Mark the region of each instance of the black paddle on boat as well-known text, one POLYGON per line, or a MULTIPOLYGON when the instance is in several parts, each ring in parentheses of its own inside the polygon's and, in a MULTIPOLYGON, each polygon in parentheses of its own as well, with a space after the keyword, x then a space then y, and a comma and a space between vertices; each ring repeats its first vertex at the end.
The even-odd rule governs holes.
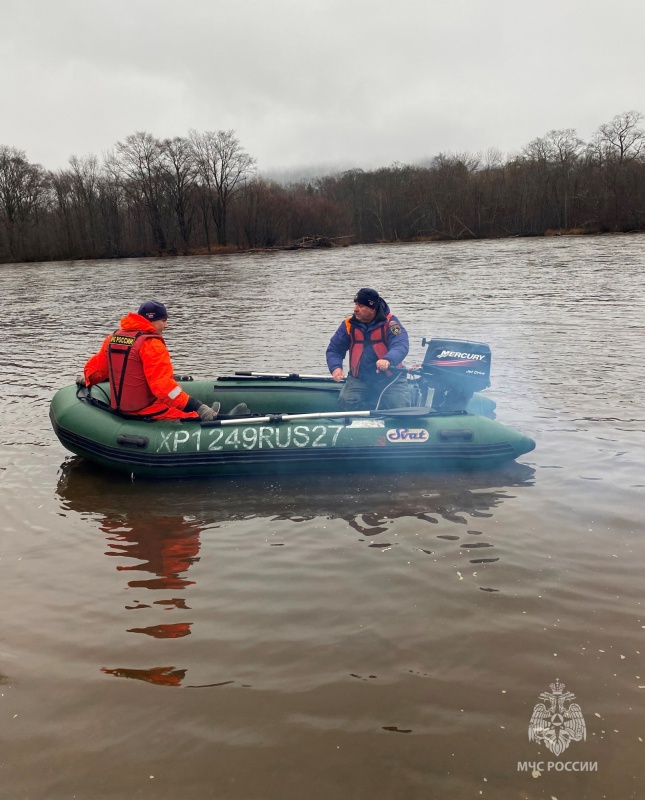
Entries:
POLYGON ((249 377, 261 379, 303 380, 310 380, 333 381, 334 379, 329 375, 317 375, 294 373, 269 373, 249 371, 237 371, 233 374, 237 377, 249 377))

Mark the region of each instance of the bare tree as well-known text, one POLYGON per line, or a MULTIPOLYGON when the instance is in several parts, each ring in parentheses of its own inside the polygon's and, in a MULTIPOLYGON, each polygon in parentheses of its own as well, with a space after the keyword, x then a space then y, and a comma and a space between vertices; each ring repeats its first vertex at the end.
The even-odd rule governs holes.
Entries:
POLYGON ((585 144, 577 135, 575 129, 552 129, 545 136, 534 139, 523 149, 522 154, 531 176, 529 192, 537 201, 537 205, 542 207, 541 220, 538 224, 538 228, 546 226, 568 229, 571 218, 571 197, 576 194, 573 177, 573 168, 583 152, 585 144))
POLYGON ((78 212, 82 240, 86 243, 86 247, 92 255, 97 256, 97 217, 99 197, 99 185, 101 177, 101 172, 97 158, 93 154, 79 159, 73 155, 69 160, 73 189, 78 212))
POLYGON ((482 165, 482 169, 487 170, 492 170, 499 169, 503 167, 504 160, 502 151, 494 147, 489 147, 483 155, 482 165))
POLYGON ((28 163, 24 151, 2 145, 0 149, 0 218, 6 233, 9 256, 12 260, 22 257, 25 243, 26 227, 37 210, 39 202, 45 191, 42 169, 40 165, 28 163))
POLYGON ((97 204, 99 215, 99 222, 102 239, 102 245, 105 249, 106 254, 110 256, 123 256, 128 254, 126 248, 124 238, 124 219, 127 213, 123 190, 119 184, 111 178, 109 172, 105 171, 99 178, 97 185, 97 204))
POLYGON ((600 168, 600 177, 604 190, 602 200, 605 210, 605 216, 611 206, 612 213, 607 221, 612 229, 630 230, 639 228, 642 224, 642 212, 636 199, 641 194, 643 158, 645 154, 645 131, 638 125, 644 118, 642 113, 631 110, 615 116, 610 122, 600 126, 596 134, 590 154, 595 157, 600 168))
POLYGON ((168 189, 173 210, 176 218, 183 247, 183 254, 188 254, 190 238, 195 210, 191 195, 196 182, 197 174, 194 151, 189 141, 184 138, 176 137, 172 139, 166 139, 161 142, 161 158, 168 173, 168 189))
POLYGON ((166 218, 168 175, 162 157, 162 146, 158 139, 145 132, 138 132, 129 136, 122 142, 117 143, 115 152, 108 156, 107 165, 116 179, 120 180, 127 194, 134 200, 142 203, 145 208, 155 241, 160 252, 167 251, 166 218))
POLYGON ((73 187, 73 179, 69 171, 63 170, 59 170, 49 173, 47 182, 50 190, 50 203, 54 214, 54 218, 58 220, 63 232, 63 242, 60 236, 56 236, 56 243, 60 248, 60 256, 67 259, 74 257, 75 250, 73 214, 74 210, 73 187))
POLYGON ((209 199, 213 221, 216 228, 219 245, 226 246, 228 242, 227 231, 227 218, 230 202, 246 181, 254 172, 256 162, 242 147, 233 130, 201 133, 191 129, 189 135, 194 151, 200 179, 209 199))
POLYGON ((552 164, 571 164, 580 156, 585 143, 577 136, 575 129, 550 130, 545 136, 533 140, 522 150, 525 158, 552 164))
POLYGON ((638 159, 642 152, 645 152, 645 131, 637 126, 645 118, 643 114, 632 110, 615 116, 610 122, 600 126, 598 130, 599 138, 604 146, 606 157, 617 160, 620 164, 638 159))

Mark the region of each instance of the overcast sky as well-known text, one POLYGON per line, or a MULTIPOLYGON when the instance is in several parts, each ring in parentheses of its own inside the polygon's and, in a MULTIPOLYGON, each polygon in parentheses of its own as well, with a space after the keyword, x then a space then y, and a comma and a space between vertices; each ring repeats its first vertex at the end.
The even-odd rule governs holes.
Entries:
POLYGON ((574 128, 586 142, 600 125, 625 110, 645 111, 645 1, 637 0, 335 0, 0 0, 0 143, 26 151, 28 159, 51 169, 65 166, 70 155, 103 154, 132 132, 147 131, 160 138, 186 135, 192 127, 199 131, 233 129, 262 172, 301 167, 367 168, 424 161, 441 152, 482 152, 495 147, 507 156, 552 129, 574 128))

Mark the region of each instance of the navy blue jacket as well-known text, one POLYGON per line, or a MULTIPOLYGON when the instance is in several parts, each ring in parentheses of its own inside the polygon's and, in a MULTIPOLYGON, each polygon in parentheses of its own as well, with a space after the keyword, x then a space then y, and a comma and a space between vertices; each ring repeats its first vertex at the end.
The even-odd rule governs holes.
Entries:
MULTIPOLYGON (((385 327, 385 335, 388 351, 384 357, 389 361, 392 366, 396 366, 404 360, 409 350, 409 340, 407 331, 393 314, 385 327)), ((338 368, 342 368, 343 360, 349 349, 351 342, 344 319, 331 339, 326 351, 326 356, 328 367, 331 373, 338 368)), ((374 382, 388 377, 383 373, 378 373, 376 368, 377 357, 372 347, 365 346, 361 360, 358 379, 374 382)), ((375 318, 368 324, 360 322, 352 315, 349 324, 362 330, 367 338, 370 332, 383 323, 390 312, 389 306, 383 301, 375 318)))

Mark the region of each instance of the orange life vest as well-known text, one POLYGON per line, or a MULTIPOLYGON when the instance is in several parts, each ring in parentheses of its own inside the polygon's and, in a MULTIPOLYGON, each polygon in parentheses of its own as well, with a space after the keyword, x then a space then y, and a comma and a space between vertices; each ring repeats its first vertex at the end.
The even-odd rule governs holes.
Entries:
MULTIPOLYGON (((378 360, 384 358, 389 350, 386 338, 386 329, 392 315, 390 312, 381 323, 375 328, 368 332, 367 337, 361 328, 351 325, 351 317, 348 317, 345 321, 348 334, 350 338, 349 359, 350 374, 355 378, 358 378, 360 363, 366 347, 371 347, 376 355, 378 360)), ((391 375, 389 369, 386 374, 391 375)))
POLYGON ((120 329, 111 336, 107 350, 111 394, 110 404, 113 409, 126 413, 136 414, 158 400, 150 389, 144 371, 140 351, 142 345, 146 339, 153 338, 163 339, 160 334, 120 329))

